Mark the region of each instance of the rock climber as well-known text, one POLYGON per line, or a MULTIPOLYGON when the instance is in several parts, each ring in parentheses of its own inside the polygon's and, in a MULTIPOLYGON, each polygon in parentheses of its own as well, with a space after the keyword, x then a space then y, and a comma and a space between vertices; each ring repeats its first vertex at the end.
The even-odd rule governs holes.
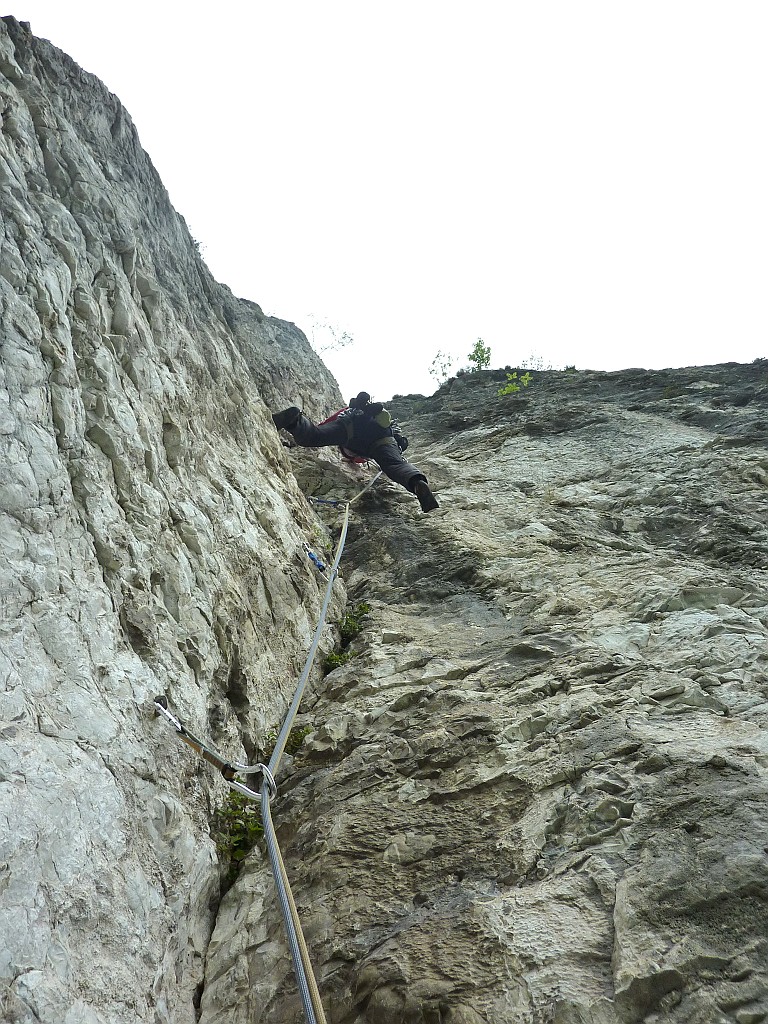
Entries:
POLYGON ((402 453, 408 446, 408 441, 381 402, 371 402, 371 396, 366 392, 360 392, 347 407, 321 423, 316 425, 295 406, 272 415, 276 428, 287 430, 301 447, 339 446, 348 458, 373 459, 390 479, 403 486, 417 497, 423 511, 428 512, 439 507, 424 474, 405 459, 402 453))

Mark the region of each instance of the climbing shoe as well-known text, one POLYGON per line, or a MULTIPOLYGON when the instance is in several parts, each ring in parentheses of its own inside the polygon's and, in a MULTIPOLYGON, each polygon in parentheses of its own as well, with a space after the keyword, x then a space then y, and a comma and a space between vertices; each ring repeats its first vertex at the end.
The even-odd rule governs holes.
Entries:
POLYGON ((272 415, 273 421, 277 429, 285 429, 290 430, 295 427, 301 413, 297 407, 290 407, 285 410, 272 415))
POLYGON ((419 479, 415 486, 414 492, 418 499, 423 512, 428 512, 439 507, 438 503, 425 480, 419 479))

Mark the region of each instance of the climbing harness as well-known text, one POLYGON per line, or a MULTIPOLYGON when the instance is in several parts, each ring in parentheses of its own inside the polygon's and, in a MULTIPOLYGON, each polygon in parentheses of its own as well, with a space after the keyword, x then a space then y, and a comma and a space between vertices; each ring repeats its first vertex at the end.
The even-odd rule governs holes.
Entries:
MULTIPOLYGON (((337 411, 318 424, 320 426, 336 421, 340 419, 345 427, 348 441, 351 440, 353 429, 353 410, 348 407, 346 407, 337 411)), ((368 465, 369 460, 365 457, 343 446, 338 446, 340 452, 345 461, 349 462, 356 465, 368 465)))
MULTIPOLYGON (((175 729, 180 739, 220 772, 230 787, 255 801, 259 794, 236 779, 237 775, 261 774, 261 813, 267 850, 281 908, 286 934, 307 1024, 327 1024, 311 962, 271 816, 270 801, 276 799, 278 790, 275 779, 317 651, 346 539, 351 505, 370 489, 382 474, 380 470, 353 498, 346 501, 309 498, 314 502, 344 507, 344 517, 333 561, 330 570, 319 619, 294 695, 274 747, 268 764, 245 765, 226 760, 212 747, 192 734, 175 715, 169 711, 167 698, 161 695, 153 700, 156 713, 163 716, 175 729)), ((313 555, 305 543, 308 554, 313 555)))
MULTIPOLYGON (((347 441, 351 442, 355 434, 356 419, 362 415, 362 410, 358 407, 349 406, 336 411, 317 425, 320 426, 337 421, 343 424, 347 437, 347 441)), ((380 428, 387 432, 372 443, 366 444, 369 452, 383 441, 388 440, 394 436, 391 428, 395 423, 390 414, 380 403, 375 403, 379 408, 379 412, 369 418, 380 428)), ((369 457, 342 445, 338 445, 339 450, 344 460, 356 465, 369 465, 369 457)))

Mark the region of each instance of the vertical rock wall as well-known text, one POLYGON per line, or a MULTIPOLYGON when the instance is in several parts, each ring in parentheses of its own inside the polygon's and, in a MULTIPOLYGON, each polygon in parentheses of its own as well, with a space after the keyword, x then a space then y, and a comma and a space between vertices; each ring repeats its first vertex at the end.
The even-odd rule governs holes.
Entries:
MULTIPOLYGON (((411 442, 408 454, 437 487, 441 509, 423 517, 412 497, 387 482, 362 499, 353 525, 346 563, 350 601, 372 606, 347 662, 327 675, 315 703, 306 705, 308 735, 280 789, 281 833, 329 1020, 339 1024, 755 1024, 768 1018, 768 366, 767 362, 649 373, 536 373, 527 392, 499 398, 504 373, 478 373, 451 381, 430 399, 414 397, 393 402, 411 442)), ((202 1024, 299 1021, 300 1009, 282 949, 263 854, 256 852, 221 908, 209 952, 202 1024)))
POLYGON ((251 758, 283 709, 315 625, 321 592, 301 542, 324 543, 296 486, 266 406, 298 401, 312 411, 340 400, 335 383, 294 326, 271 319, 212 280, 116 97, 59 51, 10 18, 0 23, 0 962, 0 1020, 78 1024, 195 1020, 205 952, 219 893, 219 871, 207 821, 225 789, 150 711, 152 696, 163 691, 192 730, 212 737, 231 758, 251 758))
MULTIPOLYGON (((409 453, 437 487, 442 508, 424 517, 412 496, 384 480, 356 505, 344 566, 352 599, 371 606, 346 662, 313 685, 302 718, 311 731, 281 778, 274 814, 330 1022, 340 1024, 757 1024, 768 1019, 768 531, 768 387, 762 362, 656 373, 535 374, 530 390, 500 399, 505 373, 480 373, 451 381, 431 399, 408 397, 393 403, 412 441, 409 453)), ((195 732, 207 734, 230 756, 252 759, 285 706, 314 629, 322 593, 301 544, 328 551, 329 531, 311 514, 298 488, 353 493, 368 476, 310 452, 285 453, 266 407, 298 402, 314 414, 341 402, 335 384, 294 327, 269 318, 212 280, 117 100, 57 50, 6 18, 0 31, 0 1017, 14 1024, 292 1024, 303 1019, 264 852, 257 846, 219 907, 219 870, 208 824, 224 786, 150 711, 152 696, 163 691, 195 732)))

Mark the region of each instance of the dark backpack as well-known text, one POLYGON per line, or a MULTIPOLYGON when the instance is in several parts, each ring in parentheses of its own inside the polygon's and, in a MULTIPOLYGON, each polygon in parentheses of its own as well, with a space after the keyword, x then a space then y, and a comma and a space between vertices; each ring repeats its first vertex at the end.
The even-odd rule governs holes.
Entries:
MULTIPOLYGON (((339 446, 339 450, 343 458, 349 462, 360 465, 367 464, 369 460, 365 457, 351 451, 345 447, 339 446)), ((353 411, 346 407, 337 411, 318 424, 321 425, 335 421, 345 413, 353 411)), ((351 435, 348 427, 348 436, 352 436, 351 435)))

